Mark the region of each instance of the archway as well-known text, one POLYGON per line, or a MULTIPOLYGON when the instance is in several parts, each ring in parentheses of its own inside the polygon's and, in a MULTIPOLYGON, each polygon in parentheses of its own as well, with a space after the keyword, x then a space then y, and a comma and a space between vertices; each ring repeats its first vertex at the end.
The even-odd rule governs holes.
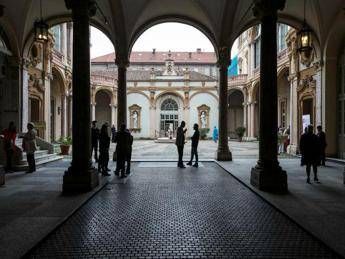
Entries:
POLYGON ((53 69, 53 78, 50 84, 50 131, 51 141, 57 141, 66 134, 64 129, 66 123, 65 120, 66 114, 65 85, 61 73, 57 69, 53 69))
POLYGON ((244 96, 241 90, 236 89, 231 91, 230 92, 228 98, 228 104, 229 102, 228 111, 228 134, 230 138, 237 138, 236 131, 237 127, 243 127, 244 125, 244 108, 243 110, 244 96))
POLYGON ((174 136, 177 129, 179 120, 178 111, 178 105, 176 101, 171 98, 167 97, 162 103, 160 107, 160 128, 159 128, 161 137, 163 134, 166 138, 167 137, 169 136, 169 132, 172 132, 174 136))
POLYGON ((288 77, 289 73, 288 68, 285 68, 278 76, 278 85, 277 83, 278 91, 278 124, 279 128, 281 128, 285 129, 289 127, 290 127, 290 101, 291 103, 290 96, 290 84, 288 80, 288 77))
POLYGON ((95 116, 96 120, 98 123, 98 125, 101 125, 106 122, 110 125, 112 121, 111 118, 111 97, 109 93, 104 90, 100 90, 96 93, 95 98, 96 105, 95 110, 95 116))

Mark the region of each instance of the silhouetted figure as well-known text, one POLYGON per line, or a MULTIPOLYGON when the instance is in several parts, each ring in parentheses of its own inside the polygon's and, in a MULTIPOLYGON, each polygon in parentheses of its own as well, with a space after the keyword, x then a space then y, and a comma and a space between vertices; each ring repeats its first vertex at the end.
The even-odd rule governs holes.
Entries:
POLYGON ((313 132, 313 126, 309 124, 308 128, 307 133, 305 133, 301 136, 300 143, 300 149, 302 156, 303 160, 303 164, 307 165, 306 166, 307 179, 307 183, 310 183, 310 175, 311 167, 313 167, 314 179, 315 182, 319 183, 319 181, 317 175, 317 166, 319 165, 320 159, 320 146, 318 138, 313 132))
POLYGON ((214 126, 212 137, 213 140, 216 144, 218 140, 218 130, 216 126, 214 126))
POLYGON ((2 132, 2 133, 4 137, 4 149, 6 156, 6 164, 5 171, 8 172, 12 172, 12 159, 15 147, 15 143, 16 135, 17 134, 15 125, 13 121, 9 123, 9 127, 2 132))
POLYGON ((108 173, 109 151, 110 143, 110 138, 108 134, 108 124, 106 123, 105 122, 102 126, 100 134, 99 143, 99 149, 100 153, 98 167, 101 172, 103 176, 107 176, 111 175, 108 173))
POLYGON ((131 162, 132 150, 133 140, 133 136, 132 136, 130 131, 128 130, 129 135, 130 135, 129 139, 129 143, 127 144, 129 144, 126 156, 126 164, 127 162, 126 169, 126 174, 128 175, 130 174, 131 162))
POLYGON ((320 155, 321 165, 325 166, 326 157, 325 154, 326 146, 327 148, 326 136, 325 132, 322 131, 322 126, 317 126, 317 136, 319 140, 320 148, 320 155))
POLYGON ((116 153, 117 157, 116 161, 117 161, 116 169, 114 173, 122 178, 126 177, 125 171, 125 167, 126 157, 130 151, 130 146, 131 136, 128 130, 126 130, 126 125, 122 124, 119 131, 118 131, 116 135, 115 142, 117 143, 116 148, 116 153))
POLYGON ((97 121, 92 121, 91 134, 91 157, 93 152, 94 152, 94 157, 97 164, 98 162, 98 145, 100 133, 99 129, 97 127, 97 121))
POLYGON ((27 161, 29 166, 29 170, 25 173, 31 173, 36 171, 36 167, 34 154, 37 149, 36 144, 36 131, 34 128, 34 124, 29 122, 27 126, 28 132, 24 134, 23 139, 23 150, 26 152, 27 156, 27 161))
POLYGON ((194 167, 198 167, 198 154, 197 150, 200 136, 199 128, 198 124, 194 124, 193 129, 195 130, 193 136, 191 138, 192 141, 191 146, 191 158, 187 165, 192 165, 193 159, 195 154, 196 163, 192 166, 194 167))
POLYGON ((111 138, 113 143, 115 143, 116 134, 116 130, 115 125, 112 125, 111 130, 111 134, 112 134, 111 138))
POLYGON ((180 125, 181 126, 177 128, 177 132, 176 141, 175 143, 177 147, 178 153, 178 162, 177 166, 180 168, 185 168, 184 164, 183 163, 183 150, 185 142, 185 133, 187 130, 188 129, 184 129, 185 125, 185 123, 183 120, 180 125))

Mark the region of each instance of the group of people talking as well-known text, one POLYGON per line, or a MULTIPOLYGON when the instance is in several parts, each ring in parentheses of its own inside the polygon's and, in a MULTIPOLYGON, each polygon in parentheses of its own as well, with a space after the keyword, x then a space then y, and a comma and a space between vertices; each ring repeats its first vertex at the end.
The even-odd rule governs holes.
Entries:
POLYGON ((94 158, 96 163, 98 163, 98 171, 104 176, 110 176, 109 171, 112 171, 108 168, 109 158, 109 154, 110 142, 116 143, 115 157, 116 161, 116 168, 114 172, 119 177, 123 178, 127 177, 130 173, 130 168, 132 150, 133 138, 131 134, 130 130, 127 129, 125 124, 121 125, 119 130, 117 132, 114 124, 111 128, 111 138, 109 132, 109 127, 108 123, 104 123, 101 127, 101 131, 97 127, 97 121, 92 121, 91 134, 91 154, 94 153, 94 158), (98 154, 98 148, 99 150, 99 157, 98 154))

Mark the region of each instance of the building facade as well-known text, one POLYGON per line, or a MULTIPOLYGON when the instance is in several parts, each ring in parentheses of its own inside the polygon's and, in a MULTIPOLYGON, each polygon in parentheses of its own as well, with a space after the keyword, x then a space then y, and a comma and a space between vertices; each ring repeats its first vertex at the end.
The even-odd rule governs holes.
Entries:
MULTIPOLYGON (((193 52, 159 52, 154 49, 150 52, 132 52, 127 74, 127 123, 136 138, 155 138, 167 136, 169 132, 174 132, 181 121, 185 119, 190 134, 194 123, 197 123, 211 135, 212 128, 218 125, 219 94, 218 87, 218 72, 215 52, 204 52, 199 49, 193 52)), ((1 128, 5 127, 10 118, 17 118, 17 125, 26 125, 27 120, 35 123, 40 137, 49 141, 57 141, 60 137, 72 135, 72 23, 64 23, 51 27, 49 42, 45 45, 35 42, 27 49, 27 57, 20 64, 23 68, 21 77, 23 81, 23 113, 19 117, 20 109, 17 88, 2 87, 0 115, 1 128)), ((313 56, 308 59, 302 57, 297 53, 296 30, 284 24, 277 24, 278 87, 278 95, 277 105, 278 111, 278 125, 282 128, 290 127, 290 145, 287 152, 298 153, 299 135, 303 132, 303 119, 314 125, 322 125, 322 97, 320 57, 316 46, 313 56)), ((228 77, 228 136, 236 138, 235 129, 243 125, 246 129, 245 136, 246 140, 255 140, 259 137, 260 73, 260 26, 254 26, 238 36, 237 75, 228 77)), ((95 58, 91 62, 91 117, 100 123, 105 122, 116 125, 117 119, 117 67, 115 63, 115 53, 95 58)), ((337 93, 337 135, 333 156, 343 158, 345 152, 344 109, 344 68, 344 51, 337 64, 339 77, 337 93)), ((1 42, 1 63, 3 68, 1 84, 13 84, 17 79, 13 75, 18 72, 16 63, 11 60, 11 51, 4 35, 1 42)))

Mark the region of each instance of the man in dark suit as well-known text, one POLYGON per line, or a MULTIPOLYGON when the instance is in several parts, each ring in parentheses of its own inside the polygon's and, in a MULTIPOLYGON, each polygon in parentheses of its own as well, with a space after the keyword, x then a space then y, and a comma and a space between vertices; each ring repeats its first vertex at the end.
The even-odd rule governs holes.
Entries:
POLYGON ((194 167, 198 167, 198 154, 197 149, 199 141, 200 134, 199 132, 199 128, 198 124, 194 124, 193 129, 194 129, 194 133, 192 137, 191 138, 192 141, 191 146, 191 158, 189 162, 186 164, 191 166, 193 161, 194 155, 196 160, 194 165, 192 166, 194 167))
POLYGON ((126 177, 125 166, 126 161, 130 146, 131 139, 131 135, 127 129, 126 131, 126 125, 122 124, 119 131, 117 132, 115 140, 117 144, 116 146, 116 150, 117 160, 116 169, 114 173, 122 178, 126 177))
POLYGON ((320 149, 320 153, 321 165, 325 166, 325 162, 326 158, 325 154, 326 146, 327 148, 326 136, 325 132, 322 131, 322 126, 318 125, 320 126, 317 126, 317 136, 319 140, 320 149))
POLYGON ((100 135, 100 131, 97 127, 97 121, 92 121, 91 134, 91 146, 92 144, 91 152, 91 156, 93 151, 94 153, 95 162, 98 163, 98 144, 100 135))
POLYGON ((183 150, 185 142, 185 133, 187 130, 188 129, 184 129, 185 125, 185 123, 183 120, 177 130, 176 142, 175 143, 177 147, 178 153, 178 162, 177 166, 180 168, 185 168, 182 158, 183 158, 183 150))

